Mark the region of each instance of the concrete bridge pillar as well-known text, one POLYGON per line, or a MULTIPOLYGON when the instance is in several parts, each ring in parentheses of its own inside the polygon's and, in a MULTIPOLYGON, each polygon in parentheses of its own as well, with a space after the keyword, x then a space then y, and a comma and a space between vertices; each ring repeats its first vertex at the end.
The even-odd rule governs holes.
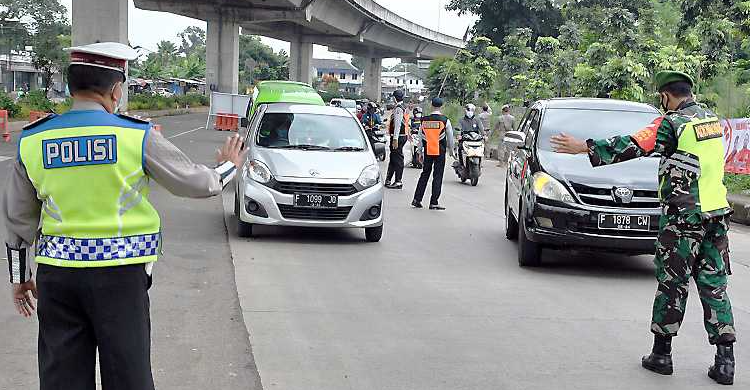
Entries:
MULTIPOLYGON (((111 0, 107 1, 95 0, 72 0, 72 45, 77 46, 100 42, 118 42, 128 45, 128 0, 111 0)), ((128 97, 126 84, 123 89, 123 108, 127 107, 128 97)))
POLYGON ((363 87, 365 97, 372 101, 380 102, 382 93, 382 83, 381 79, 382 71, 382 58, 372 57, 366 57, 365 60, 363 87))
POLYGON ((289 77, 290 81, 297 81, 312 84, 312 69, 313 47, 312 43, 303 42, 301 36, 298 36, 296 40, 291 41, 289 57, 289 77))
POLYGON ((207 93, 211 91, 238 94, 239 52, 239 25, 233 20, 228 20, 224 18, 219 14, 218 19, 207 20, 206 71, 206 87, 207 93))

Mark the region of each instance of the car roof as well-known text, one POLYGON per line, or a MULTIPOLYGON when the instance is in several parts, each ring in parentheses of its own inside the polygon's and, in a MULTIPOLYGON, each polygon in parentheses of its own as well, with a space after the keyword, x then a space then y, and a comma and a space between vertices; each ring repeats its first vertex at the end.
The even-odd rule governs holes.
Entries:
POLYGON ((573 109, 596 110, 631 111, 654 113, 659 113, 656 108, 648 104, 614 99, 598 98, 556 98, 539 101, 545 108, 552 109, 573 109))
POLYGON ((255 99, 255 104, 284 102, 291 103, 300 103, 318 105, 326 105, 321 97, 310 85, 303 83, 287 81, 263 81, 256 86, 257 92, 255 99))
POLYGON ((267 105, 266 113, 283 113, 306 114, 329 115, 335 116, 352 117, 351 113, 344 108, 322 105, 301 104, 293 103, 271 103, 267 105))

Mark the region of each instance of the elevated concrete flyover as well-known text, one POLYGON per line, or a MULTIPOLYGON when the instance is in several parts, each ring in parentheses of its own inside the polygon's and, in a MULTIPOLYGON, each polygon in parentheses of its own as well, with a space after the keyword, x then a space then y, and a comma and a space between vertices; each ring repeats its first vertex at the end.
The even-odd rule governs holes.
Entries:
POLYGON ((135 5, 142 9, 168 12, 208 21, 207 41, 207 84, 222 92, 236 92, 238 71, 238 32, 240 25, 245 33, 261 35, 291 42, 290 59, 290 79, 312 83, 311 65, 313 44, 327 45, 331 50, 367 57, 364 82, 365 94, 372 99, 380 99, 380 75, 383 58, 428 59, 454 55, 464 44, 463 40, 428 29, 390 11, 371 0, 135 0, 135 5))

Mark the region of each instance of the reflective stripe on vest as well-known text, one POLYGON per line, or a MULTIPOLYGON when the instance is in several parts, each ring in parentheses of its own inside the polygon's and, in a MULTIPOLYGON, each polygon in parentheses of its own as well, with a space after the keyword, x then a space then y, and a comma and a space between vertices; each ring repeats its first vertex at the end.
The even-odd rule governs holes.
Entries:
POLYGON ((426 155, 431 156, 437 156, 441 154, 441 148, 446 142, 446 134, 445 130, 447 126, 447 118, 439 115, 431 115, 422 118, 421 127, 422 131, 424 134, 424 143, 426 146, 426 155))
POLYGON ((678 168, 698 174, 698 184, 700 211, 704 213, 730 207, 726 199, 727 190, 723 183, 724 175, 724 159, 723 130, 718 119, 714 116, 704 119, 695 119, 685 124, 678 138, 678 152, 671 156, 671 164, 678 168), (689 153, 689 155, 681 154, 679 152, 689 153))
POLYGON ((41 234, 37 248, 37 263, 66 267, 103 267, 156 261, 160 243, 160 223, 158 214, 148 200, 148 179, 143 168, 145 139, 151 126, 100 111, 74 111, 56 117, 23 132, 19 147, 19 156, 42 204, 41 234))

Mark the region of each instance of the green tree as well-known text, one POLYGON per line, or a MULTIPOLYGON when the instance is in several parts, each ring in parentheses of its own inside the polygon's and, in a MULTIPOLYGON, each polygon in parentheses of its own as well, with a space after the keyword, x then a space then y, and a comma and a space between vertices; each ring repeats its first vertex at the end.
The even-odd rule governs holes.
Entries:
POLYGON ((559 26, 564 22, 560 8, 556 6, 556 1, 550 0, 451 0, 446 9, 457 11, 461 14, 471 13, 480 17, 474 26, 474 35, 486 36, 498 44, 519 28, 530 28, 534 42, 537 36, 557 36, 559 26))
POLYGON ((243 35, 240 37, 239 50, 239 63, 240 83, 244 85, 253 85, 256 81, 269 80, 283 80, 288 78, 288 56, 283 50, 276 54, 271 47, 263 43, 258 36, 251 36, 243 35))

